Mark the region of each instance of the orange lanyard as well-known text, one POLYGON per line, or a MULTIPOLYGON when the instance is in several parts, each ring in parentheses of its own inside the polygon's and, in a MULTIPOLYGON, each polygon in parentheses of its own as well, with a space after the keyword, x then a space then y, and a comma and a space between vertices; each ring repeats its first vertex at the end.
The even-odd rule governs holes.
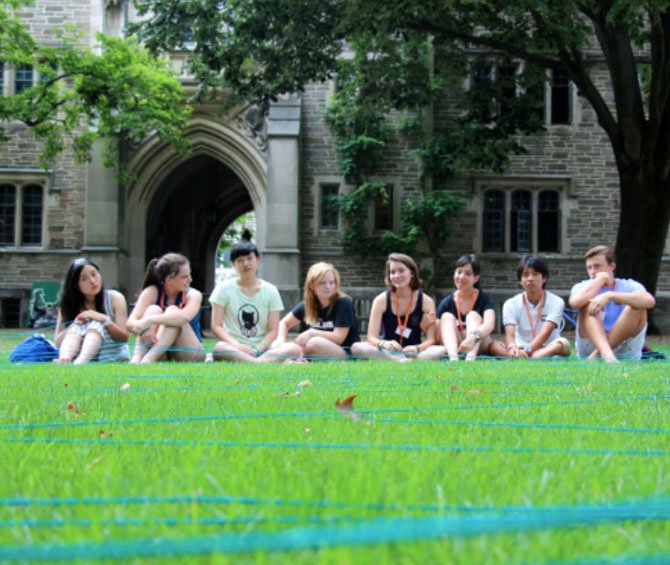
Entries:
MULTIPOLYGON (((160 298, 160 306, 164 311, 167 307, 167 294, 163 291, 160 298)), ((178 306, 179 309, 183 309, 185 305, 186 299, 186 293, 182 291, 181 296, 181 300, 178 306)))
MULTIPOLYGON (((403 342, 404 333, 409 321, 411 311, 413 294, 412 292, 409 299, 405 316, 404 321, 405 322, 401 321, 400 314, 396 313, 397 319, 397 323, 399 331, 399 342, 401 346, 403 342)), ((399 311, 399 301, 397 296, 394 292, 393 300, 397 312, 399 311)))
MULTIPOLYGON (((462 331, 465 329, 465 325, 463 321, 459 301, 460 303, 458 293, 455 293, 455 303, 457 312, 458 324, 458 329, 462 331)), ((470 308, 466 314, 473 310, 476 300, 478 296, 478 291, 476 288, 473 293, 470 308)))
POLYGON ((536 315, 535 324, 533 321, 526 293, 524 293, 523 298, 525 308, 527 317, 531 328, 532 339, 535 339, 537 331, 537 328, 541 319, 543 308, 544 306, 545 294, 543 290, 541 297, 538 310, 536 315))

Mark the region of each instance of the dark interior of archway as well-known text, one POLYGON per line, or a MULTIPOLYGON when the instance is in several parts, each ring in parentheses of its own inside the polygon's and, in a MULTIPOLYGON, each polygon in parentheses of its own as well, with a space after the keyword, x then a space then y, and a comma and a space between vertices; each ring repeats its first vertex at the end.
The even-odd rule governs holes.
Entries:
POLYGON ((253 205, 247 189, 237 175, 223 163, 209 156, 202 155, 192 157, 175 169, 159 188, 152 200, 147 217, 147 260, 171 251, 184 254, 191 262, 194 287, 205 292, 210 292, 213 281, 214 251, 224 229, 240 215, 253 210, 253 205))

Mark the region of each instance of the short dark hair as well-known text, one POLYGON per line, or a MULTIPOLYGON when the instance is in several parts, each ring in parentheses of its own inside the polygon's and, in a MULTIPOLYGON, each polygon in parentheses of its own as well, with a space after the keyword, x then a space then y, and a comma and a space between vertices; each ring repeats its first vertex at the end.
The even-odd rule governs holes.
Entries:
MULTIPOLYGON (((481 267, 480 263, 478 259, 475 254, 463 254, 456 262, 455 269, 461 268, 467 265, 471 266, 473 273, 476 276, 480 275, 481 267)), ((474 285, 475 288, 480 288, 480 281, 477 281, 474 285)))
POLYGON ((528 268, 532 269, 545 277, 545 281, 543 284, 543 288, 544 288, 549 277, 549 268, 547 262, 540 255, 524 255, 521 259, 517 267, 517 278, 520 282, 523 272, 528 268))
POLYGON ((251 233, 249 230, 245 230, 242 235, 242 240, 236 243, 231 247, 230 258, 231 262, 233 262, 238 258, 242 256, 247 256, 253 253, 256 257, 260 257, 260 254, 256 245, 251 240, 251 233))

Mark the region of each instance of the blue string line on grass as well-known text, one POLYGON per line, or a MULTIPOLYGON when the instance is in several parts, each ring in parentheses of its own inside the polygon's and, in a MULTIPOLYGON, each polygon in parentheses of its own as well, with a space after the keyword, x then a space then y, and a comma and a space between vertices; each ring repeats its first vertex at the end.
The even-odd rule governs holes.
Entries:
MULTIPOLYGON (((341 413, 330 412, 294 412, 243 414, 211 415, 115 420, 74 421, 33 423, 0 424, 0 429, 29 429, 75 427, 120 426, 145 424, 183 423, 272 418, 341 418, 341 413)), ((543 423, 503 422, 490 422, 459 420, 427 419, 411 418, 380 418, 374 417, 380 413, 388 414, 388 410, 380 411, 369 410, 357 412, 362 415, 373 416, 376 423, 426 424, 433 425, 488 427, 500 427, 584 431, 598 431, 616 433, 654 434, 663 435, 670 434, 670 429, 615 426, 543 423)), ((439 411, 444 408, 434 408, 439 411)))
POLYGON ((540 512, 547 508, 556 511, 562 509, 587 514, 595 512, 608 511, 613 508, 637 508, 641 505, 652 510, 656 514, 670 518, 670 499, 666 496, 654 496, 589 504, 566 504, 549 507, 542 506, 447 504, 423 503, 394 503, 266 498, 247 496, 217 495, 146 495, 106 497, 100 496, 38 498, 18 497, 0 498, 0 507, 51 507, 94 506, 164 505, 169 504, 230 505, 257 506, 302 507, 342 510, 364 510, 401 511, 485 513, 497 512, 508 513, 540 512))
MULTIPOLYGON (((263 413, 250 414, 246 413, 220 415, 186 416, 159 418, 116 420, 83 421, 32 423, 0 424, 0 429, 23 429, 49 427, 60 427, 98 425, 108 425, 154 423, 179 423, 193 421, 206 421, 284 417, 289 418, 324 417, 341 416, 336 412, 331 411, 311 413, 305 412, 263 413)), ((418 408, 397 408, 370 410, 357 410, 356 412, 362 416, 375 416, 381 414, 438 412, 457 410, 472 410, 476 409, 532 407, 561 405, 590 404, 609 401, 626 400, 615 396, 614 398, 596 399, 586 399, 545 402, 490 404, 480 404, 418 408)), ((636 395, 634 400, 654 400, 670 398, 670 395, 636 395)))
POLYGON ((445 537, 464 537, 512 532, 529 532, 541 530, 605 524, 627 521, 667 521, 670 517, 667 507, 660 510, 647 504, 594 509, 592 513, 584 513, 583 508, 538 508, 536 512, 477 514, 462 516, 384 517, 339 525, 294 528, 280 531, 251 531, 173 539, 161 538, 127 540, 85 541, 63 544, 48 543, 0 547, 0 560, 44 561, 82 559, 126 559, 144 557, 172 557, 218 553, 234 553, 258 551, 288 551, 311 548, 373 545, 377 544, 434 540, 445 537))
POLYGON ((27 444, 99 445, 122 446, 185 447, 260 448, 351 450, 376 450, 418 452, 499 453, 524 454, 544 454, 551 455, 560 454, 583 455, 612 455, 662 457, 667 456, 670 452, 659 449, 619 449, 512 447, 471 446, 459 445, 419 445, 367 444, 272 442, 267 441, 249 442, 233 441, 161 440, 139 439, 131 440, 68 438, 11 438, 0 438, 0 443, 27 444))
POLYGON ((235 516, 231 517, 219 516, 193 518, 187 517, 165 517, 147 518, 119 517, 97 520, 93 520, 89 518, 28 518, 0 520, 0 528, 55 528, 72 526, 81 528, 94 526, 113 527, 129 527, 153 525, 158 526, 199 525, 203 526, 246 525, 255 525, 271 523, 282 524, 297 524, 304 523, 315 524, 353 522, 361 519, 348 516, 281 516, 271 517, 252 515, 250 516, 235 516))
POLYGON ((631 555, 627 554, 625 555, 610 557, 595 557, 580 559, 558 560, 552 560, 540 562, 534 562, 534 565, 667 565, 670 561, 670 554, 646 555, 631 555))

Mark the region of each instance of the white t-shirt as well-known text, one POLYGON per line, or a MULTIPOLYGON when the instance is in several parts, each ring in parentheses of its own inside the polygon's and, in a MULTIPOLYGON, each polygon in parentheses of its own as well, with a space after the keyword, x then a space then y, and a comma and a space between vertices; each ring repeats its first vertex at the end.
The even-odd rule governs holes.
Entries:
MULTIPOLYGON (((560 337, 560 333, 563 323, 564 300, 555 294, 545 291, 544 305, 541 300, 536 306, 528 302, 530 312, 536 335, 540 332, 544 323, 548 321, 556 325, 556 328, 552 331, 544 345, 551 343, 560 337), (537 322, 537 313, 542 304, 542 312, 539 322, 537 322)), ((504 303, 502 317, 504 326, 515 325, 515 344, 524 347, 530 345, 533 339, 531 322, 528 318, 523 298, 525 293, 521 293, 509 299, 504 303)))
POLYGON ((216 286, 209 299, 210 303, 224 307, 224 318, 223 323, 225 330, 239 342, 253 347, 262 341, 267 332, 268 313, 276 311, 281 312, 284 307, 278 289, 272 284, 262 280, 260 289, 254 296, 250 297, 243 293, 238 284, 238 279, 230 279, 216 286))

